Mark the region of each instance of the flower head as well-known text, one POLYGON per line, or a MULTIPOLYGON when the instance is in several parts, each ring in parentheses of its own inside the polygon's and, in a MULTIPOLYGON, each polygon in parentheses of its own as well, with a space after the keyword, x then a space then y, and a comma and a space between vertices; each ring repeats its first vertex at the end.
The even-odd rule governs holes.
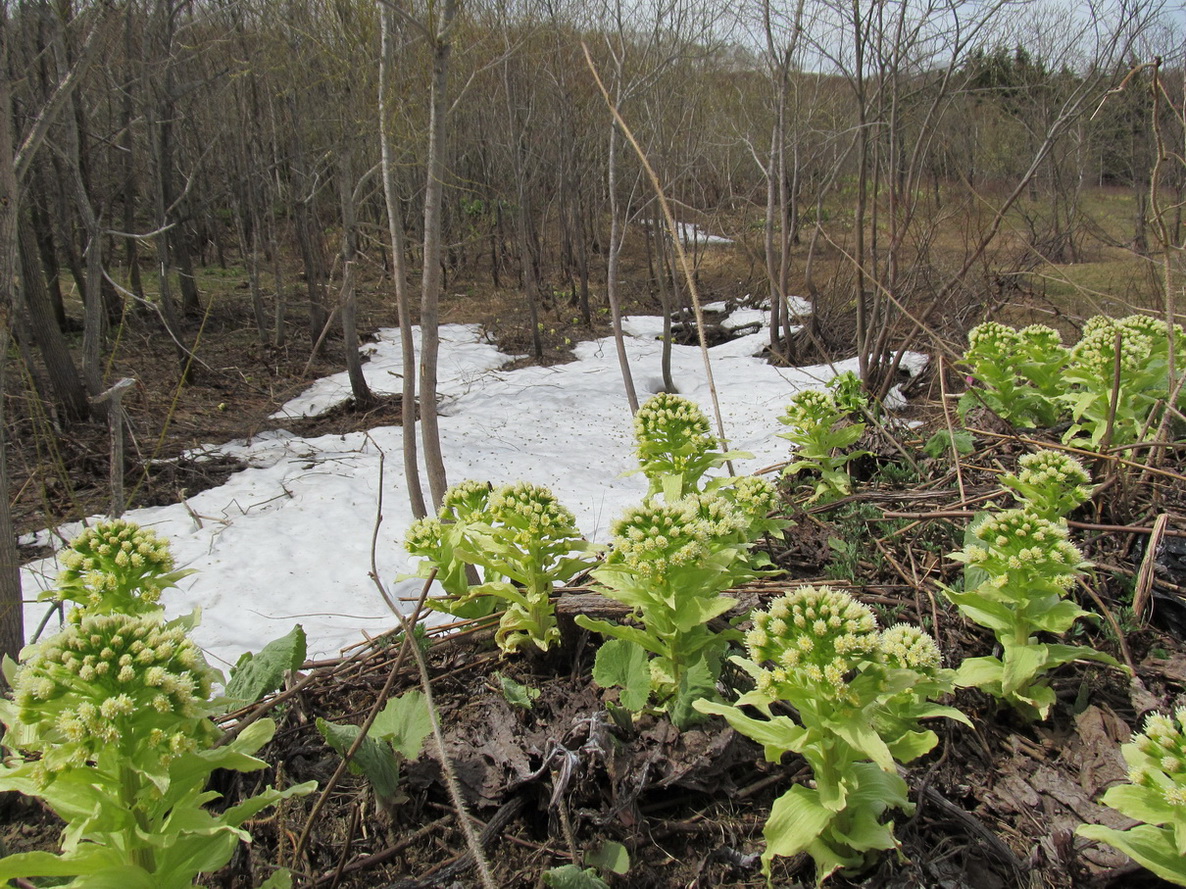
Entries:
POLYGON ((214 730, 205 718, 214 675, 182 628, 167 626, 158 614, 128 615, 116 613, 100 615, 85 614, 54 637, 32 647, 15 676, 14 699, 21 722, 37 727, 47 773, 96 758, 104 747, 143 743, 147 727, 183 732, 198 738, 214 730))
POLYGON ((666 582, 673 570, 696 563, 706 555, 711 535, 706 523, 698 514, 696 507, 687 498, 673 503, 647 503, 631 508, 612 526, 613 542, 612 561, 620 562, 642 577, 660 583, 666 582))
POLYGON ((1129 745, 1125 745, 1123 752, 1129 764, 1129 779, 1131 783, 1157 791, 1170 804, 1176 806, 1186 805, 1186 708, 1179 708, 1172 717, 1157 713, 1148 715, 1142 731, 1132 737, 1129 745))
POLYGON ((691 400, 675 394, 661 393, 649 399, 639 409, 633 421, 639 461, 644 473, 654 484, 663 474, 683 477, 683 492, 692 490, 703 473, 710 467, 719 463, 722 456, 716 449, 718 442, 703 411, 691 400))
MULTIPOLYGON (((73 601, 90 613, 108 613, 114 611, 133 613, 156 609, 163 590, 175 582, 174 561, 167 542, 153 532, 127 520, 116 519, 102 522, 84 530, 60 556, 62 567, 58 575, 56 596, 61 601, 73 601)), ((81 609, 74 609, 75 619, 81 616, 81 609)))
POLYGON ((486 508, 491 494, 491 487, 489 483, 473 480, 468 480, 450 487, 443 496, 439 513, 442 521, 451 522, 465 522, 478 518, 486 508))
POLYGON ((1040 451, 1022 456, 1019 460, 1019 471, 1015 476, 1007 475, 1001 480, 1017 492, 1031 510, 1046 519, 1056 522, 1090 498, 1093 490, 1088 472, 1076 458, 1064 452, 1049 450, 1040 451))
POLYGON ((941 655, 937 644, 932 636, 916 626, 899 623, 881 632, 881 647, 888 665, 905 668, 931 674, 941 666, 941 655))
POLYGON ((404 546, 409 555, 426 557, 430 559, 439 559, 441 554, 443 539, 443 527, 438 519, 431 517, 423 517, 413 522, 409 527, 405 535, 404 546))
POLYGON ((490 496, 484 519, 493 525, 501 524, 522 531, 526 536, 525 540, 580 538, 573 514, 558 501, 549 488, 524 482, 514 484, 498 488, 490 496))
POLYGON ((831 392, 811 389, 807 389, 796 393, 778 421, 804 431, 820 427, 829 428, 842 417, 831 392))
POLYGON ((767 674, 759 679, 759 687, 766 686, 766 691, 780 697, 793 697, 792 687, 808 684, 816 694, 831 698, 847 696, 847 683, 851 674, 880 648, 880 636, 872 610, 845 592, 825 587, 804 586, 773 601, 767 610, 753 612, 753 628, 746 634, 745 642, 750 659, 767 674))
POLYGON ((990 515, 976 530, 977 535, 985 545, 965 547, 964 558, 968 564, 984 568, 991 576, 1012 577, 1012 585, 1018 586, 1018 578, 1044 579, 1064 588, 1069 586, 1084 564, 1082 554, 1068 539, 1067 528, 1040 516, 1028 505, 1020 509, 1006 510, 990 515))

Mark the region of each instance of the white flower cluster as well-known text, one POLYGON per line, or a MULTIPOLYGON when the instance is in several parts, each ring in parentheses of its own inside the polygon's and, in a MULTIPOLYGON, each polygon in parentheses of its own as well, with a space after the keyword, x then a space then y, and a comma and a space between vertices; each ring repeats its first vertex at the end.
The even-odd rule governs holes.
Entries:
POLYGON ((761 670, 757 679, 758 690, 771 697, 788 700, 798 698, 792 689, 808 684, 813 695, 855 703, 849 683, 867 664, 880 663, 893 668, 907 668, 929 676, 940 667, 940 652, 933 638, 920 628, 900 623, 880 632, 873 611, 846 592, 826 587, 804 586, 771 602, 766 610, 752 613, 753 625, 744 638, 749 657, 761 670))
POLYGON ((1043 575, 1059 586, 1066 588, 1073 583, 1076 573, 1083 560, 1080 550, 1069 542, 1067 529, 1062 525, 1039 516, 1027 507, 994 513, 978 527, 976 533, 986 546, 968 545, 964 551, 967 564, 982 567, 1003 582, 1009 579, 1004 571, 1024 571, 1033 575, 1043 575))
POLYGON ((831 392, 809 389, 795 394, 780 420, 782 424, 806 431, 822 426, 829 428, 842 416, 831 392))
POLYGON ((682 396, 666 393, 659 393, 646 401, 639 409, 634 419, 635 433, 641 449, 648 443, 663 443, 667 446, 679 447, 692 444, 703 449, 711 448, 715 442, 708 419, 696 403, 682 396))
POLYGON ((517 541, 526 546, 545 539, 580 537, 573 514, 558 502, 551 490, 545 487, 524 482, 519 482, 495 490, 490 496, 485 518, 492 524, 503 524, 518 529, 521 533, 515 537, 517 541))
POLYGON ((612 527, 614 560, 619 561, 642 578, 663 583, 673 569, 697 563, 706 556, 712 536, 710 525, 698 515, 695 505, 688 498, 671 504, 661 503, 642 504, 629 509, 612 527))
POLYGON ((767 665, 757 682, 760 690, 781 697, 779 686, 805 679, 820 686, 821 692, 830 697, 845 696, 848 674, 879 647, 879 635, 876 620, 871 609, 844 592, 825 587, 804 586, 773 601, 766 611, 755 611, 752 616, 754 627, 746 634, 745 643, 751 660, 760 666, 767 665))
POLYGON ((202 731, 213 673, 182 628, 167 626, 158 614, 130 615, 119 614, 85 615, 45 642, 31 647, 14 680, 14 700, 21 722, 36 727, 43 746, 44 775, 92 760, 102 748, 143 741, 148 726, 148 745, 161 748, 162 758, 191 749, 202 731))
MULTIPOLYGON (((57 579, 59 600, 71 600, 91 609, 111 603, 114 597, 129 597, 140 605, 153 606, 159 601, 163 589, 173 581, 164 577, 174 568, 174 562, 167 542, 153 532, 127 520, 118 519, 105 521, 83 531, 60 556, 62 568, 57 579)), ((126 610, 128 602, 121 603, 126 610)))
POLYGON ((1130 768, 1129 779, 1131 783, 1158 791, 1168 804, 1186 807, 1186 708, 1181 708, 1171 717, 1160 714, 1152 714, 1148 716, 1142 732, 1133 736, 1132 743, 1142 756, 1139 761, 1130 768))

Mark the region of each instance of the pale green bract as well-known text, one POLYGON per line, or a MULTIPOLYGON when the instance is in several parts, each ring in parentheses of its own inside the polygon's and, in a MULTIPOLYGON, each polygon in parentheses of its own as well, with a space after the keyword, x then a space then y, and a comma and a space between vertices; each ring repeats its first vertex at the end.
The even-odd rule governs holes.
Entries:
POLYGON ((847 470, 848 463, 866 452, 846 450, 859 440, 866 428, 863 422, 848 422, 849 411, 838 405, 832 391, 804 390, 794 396, 779 421, 790 429, 778 435, 796 444, 795 459, 784 471, 784 476, 795 477, 805 473, 818 476, 808 502, 835 500, 851 493, 851 479, 847 470))
MULTIPOLYGON (((1068 417, 1072 420, 1062 439, 1096 449, 1107 443, 1116 446, 1135 442, 1154 431, 1169 396, 1169 330, 1163 320, 1144 315, 1133 315, 1119 319, 1096 315, 1087 322, 1079 342, 1067 349, 1053 329, 1037 324, 1019 331, 996 322, 985 322, 969 332, 969 346, 963 358, 979 388, 970 389, 960 400, 960 416, 981 403, 1017 426, 1051 426, 1068 417)), ((1186 367, 1186 339, 1180 326, 1174 325, 1175 367, 1186 367)), ((1186 390, 1179 397, 1178 410, 1186 409, 1186 390)))
POLYGON ((768 761, 777 762, 789 751, 802 755, 812 769, 814 786, 797 785, 775 801, 764 831, 767 846, 762 861, 768 878, 773 858, 808 853, 815 863, 817 886, 838 869, 857 871, 867 866, 878 852, 896 848, 892 821, 883 820, 888 810, 912 811, 905 784, 896 767, 932 750, 938 737, 918 724, 924 718, 945 717, 968 723, 960 711, 932 702, 952 690, 953 672, 941 667, 938 647, 930 636, 916 627, 900 624, 881 631, 871 610, 844 591, 806 585, 773 601, 767 609, 753 612, 753 627, 744 635, 748 657, 732 660, 753 678, 756 687, 730 705, 701 700, 694 705, 699 712, 722 715, 733 728, 762 744, 768 761), (775 703, 790 704, 798 719, 773 711, 775 703), (755 708, 763 718, 754 718, 744 708, 755 708))
POLYGON ((653 699, 655 708, 668 712, 676 725, 685 725, 695 717, 690 704, 699 697, 712 695, 722 656, 735 632, 714 632, 707 624, 734 606, 737 600, 720 594, 752 574, 745 559, 740 557, 750 543, 744 537, 750 521, 724 498, 712 492, 668 503, 654 501, 631 508, 613 526, 612 548, 603 565, 592 573, 604 595, 632 607, 642 626, 618 625, 579 614, 576 624, 611 638, 598 653, 593 676, 603 686, 616 685, 623 687, 622 706, 640 711, 653 699))
POLYGON ((640 468, 649 481, 648 498, 660 493, 670 502, 700 490, 707 471, 726 464, 730 459, 748 455, 720 452, 718 439, 712 434, 709 420, 696 403, 680 395, 660 393, 645 401, 634 417, 634 429, 640 468))
POLYGON ((1082 825, 1075 831, 1078 835, 1111 845, 1160 877, 1178 885, 1186 886, 1186 709, 1180 709, 1171 717, 1161 714, 1151 714, 1147 718, 1142 732, 1134 735, 1128 744, 1122 745, 1121 752, 1129 768, 1129 784, 1111 787, 1102 797, 1104 804, 1141 823, 1124 831, 1097 825, 1082 825))

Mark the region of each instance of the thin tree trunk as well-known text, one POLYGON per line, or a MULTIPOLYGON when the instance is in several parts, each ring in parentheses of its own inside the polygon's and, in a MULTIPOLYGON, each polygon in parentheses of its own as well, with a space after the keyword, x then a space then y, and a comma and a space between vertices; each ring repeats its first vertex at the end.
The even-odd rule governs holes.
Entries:
POLYGON ((625 346, 618 289, 618 277, 620 273, 620 252, 624 236, 618 207, 617 190, 617 164, 618 130, 616 124, 611 124, 608 154, 607 175, 609 206, 611 221, 610 242, 608 247, 606 292, 611 314, 611 321, 620 370, 628 403, 632 414, 637 413, 639 405, 625 346))
POLYGON ((425 196, 421 313, 420 399, 422 441, 431 497, 435 506, 439 505, 448 486, 440 442, 437 409, 437 372, 439 348, 439 301, 442 284, 441 254, 443 185, 449 61, 451 52, 451 26, 457 14, 457 0, 445 0, 442 18, 433 35, 433 63, 430 96, 430 113, 425 196))
POLYGON ((8 39, 7 3, 0 7, 0 654, 15 660, 24 644, 23 609, 19 563, 9 497, 10 482, 7 460, 5 404, 5 384, 17 272, 17 228, 19 209, 19 190, 13 144, 11 83, 7 77, 8 39))
POLYGON ((57 404, 62 415, 70 421, 84 420, 90 413, 85 389, 70 353, 66 339, 53 314, 53 309, 42 271, 34 234, 26 216, 26 225, 18 224, 20 262, 23 296, 28 312, 30 332, 40 354, 57 404))
POLYGON ((390 112, 387 82, 394 66, 395 50, 392 32, 393 26, 390 10, 386 4, 380 3, 381 50, 378 95, 382 177, 392 255, 392 274, 402 346, 402 393, 401 398, 403 466, 413 517, 418 519, 427 515, 417 456, 416 353, 412 327, 411 304, 407 283, 406 255, 403 219, 395 186, 395 178, 390 139, 390 112))
POLYGON ((359 352, 357 324, 357 302, 355 290, 355 270, 357 251, 357 217, 353 189, 353 178, 350 149, 343 149, 339 155, 339 183, 343 233, 342 257, 343 261, 343 278, 341 298, 341 314, 345 360, 353 398, 356 406, 365 408, 373 404, 375 399, 366 381, 359 352))

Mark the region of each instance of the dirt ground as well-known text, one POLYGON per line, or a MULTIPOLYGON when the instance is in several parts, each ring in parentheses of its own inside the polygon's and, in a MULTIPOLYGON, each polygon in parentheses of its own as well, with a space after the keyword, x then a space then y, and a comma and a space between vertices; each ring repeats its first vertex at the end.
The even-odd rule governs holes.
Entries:
MULTIPOLYGON (((904 773, 918 808, 895 825, 902 848, 856 879, 834 878, 835 887, 978 889, 1017 887, 1148 889, 1164 885, 1110 850, 1073 837, 1083 821, 1125 826, 1124 820, 1096 802, 1104 789, 1125 777, 1118 749, 1147 712, 1180 704, 1186 691, 1186 572, 1186 478, 1174 472, 1150 478, 1125 470, 1073 517, 1076 539, 1096 566, 1091 586, 1099 601, 1077 592, 1084 606, 1105 615, 1075 640, 1111 653, 1134 672, 1082 665, 1065 666, 1055 676, 1059 702, 1045 724, 1026 724, 975 691, 960 692, 955 701, 977 727, 941 726, 939 748, 904 773), (1152 612, 1136 616, 1130 609, 1134 579, 1147 559, 1154 567, 1152 612), (1168 513, 1170 534, 1159 550, 1147 554, 1150 527, 1168 513)), ((597 641, 567 624, 564 647, 543 659, 500 659, 487 630, 473 629, 433 639, 426 652, 449 755, 498 885, 537 888, 548 868, 583 860, 609 840, 625 845, 632 863, 626 875, 601 874, 614 887, 759 887, 763 826, 772 800, 807 775, 801 760, 765 763, 757 746, 714 720, 681 732, 659 718, 626 725, 613 721, 589 672, 597 641), (502 692, 497 673, 540 691, 530 710, 512 706, 502 692)), ((445 887, 478 885, 434 747, 404 769, 403 802, 382 807, 363 779, 347 773, 329 787, 340 760, 313 727, 317 717, 361 723, 392 676, 389 695, 419 686, 416 668, 394 634, 302 670, 270 705, 281 729, 265 754, 273 767, 263 773, 222 779, 230 803, 262 783, 288 784, 315 778, 328 791, 319 812, 315 793, 249 825, 255 842, 205 885, 243 888, 259 883, 277 863, 291 868, 305 887, 445 887)), ((802 582, 830 582, 850 589, 888 621, 917 621, 934 632, 949 664, 985 651, 991 640, 935 597, 936 584, 955 580, 959 567, 944 556, 960 547, 971 501, 1006 502, 993 477, 1032 445, 983 418, 976 451, 955 465, 920 459, 920 473, 901 473, 898 451, 884 438, 866 443, 872 453, 851 498, 808 511, 788 499, 789 543, 774 542, 770 554, 786 574, 742 589, 736 616, 802 582)), ((168 502, 220 481, 237 468, 177 459, 189 447, 251 435, 270 427, 269 414, 312 379, 341 369, 341 343, 333 338, 311 363, 295 317, 288 347, 260 346, 242 292, 208 292, 208 320, 189 329, 201 360, 183 387, 174 350, 148 320, 127 325, 110 376, 134 375, 139 384, 126 402, 131 435, 127 490, 133 506, 168 502)), ((106 509, 109 436, 104 425, 58 429, 26 390, 9 394, 17 522, 22 533, 106 509)), ((529 349, 530 329, 517 296, 469 290, 446 297, 442 320, 479 323, 512 357, 529 349)), ((5 849, 53 848, 58 826, 36 803, 12 798, 0 801, 5 849)), ((546 361, 561 361, 573 341, 608 331, 604 315, 585 328, 568 302, 557 298, 544 306, 546 361)), ((399 420, 398 397, 360 411, 348 406, 293 431, 339 432, 399 420)), ((362 289, 362 330, 395 324, 387 286, 376 279, 362 289)), ((742 298, 751 289, 735 269, 707 270, 705 299, 742 298)), ((777 860, 773 884, 789 887, 812 885, 810 860, 777 860)), ((937 384, 933 377, 921 381, 911 415, 937 425, 937 384)), ((925 428, 899 436, 898 445, 917 455, 925 428)), ((631 306, 654 312, 654 296, 634 287, 631 306)), ((563 602, 588 591, 575 588, 559 595, 563 602)), ((1180 449, 1166 465, 1186 464, 1180 449)))

